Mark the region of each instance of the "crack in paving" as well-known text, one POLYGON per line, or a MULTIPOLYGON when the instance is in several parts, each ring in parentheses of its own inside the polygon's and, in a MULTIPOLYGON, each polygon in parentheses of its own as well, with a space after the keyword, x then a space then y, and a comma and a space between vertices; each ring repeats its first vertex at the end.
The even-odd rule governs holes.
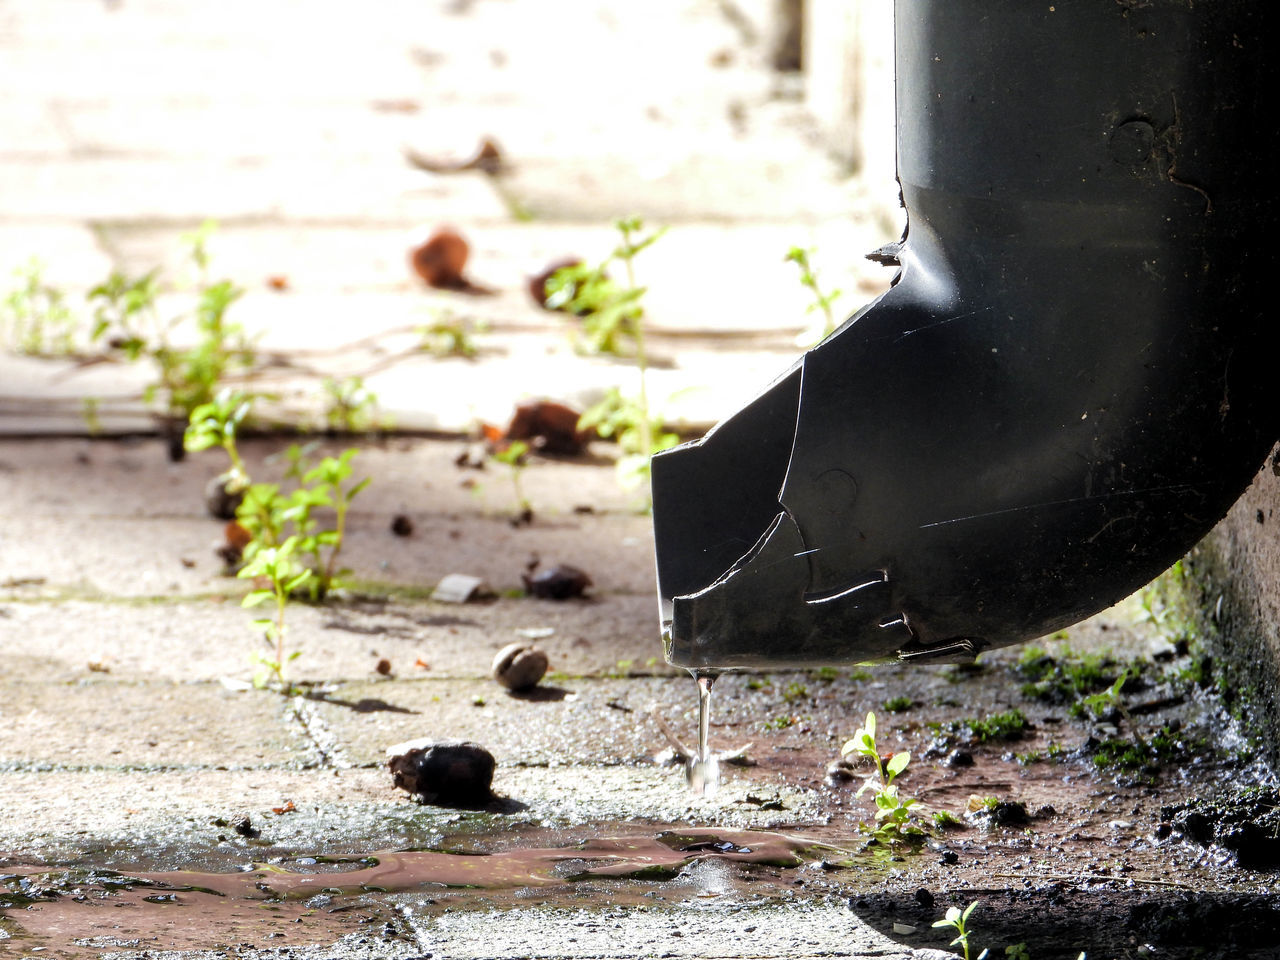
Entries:
POLYGON ((300 697, 295 697, 290 700, 288 707, 288 716, 300 729, 302 737, 307 743, 317 758, 319 766, 335 770, 353 769, 356 765, 346 755, 340 744, 337 736, 319 716, 312 702, 300 697))

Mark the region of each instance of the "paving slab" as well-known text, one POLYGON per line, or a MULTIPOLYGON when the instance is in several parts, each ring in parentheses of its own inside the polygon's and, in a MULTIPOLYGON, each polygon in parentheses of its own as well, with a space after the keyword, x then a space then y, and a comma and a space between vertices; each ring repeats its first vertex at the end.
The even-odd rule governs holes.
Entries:
MULTIPOLYGON (((551 659, 552 671, 578 676, 619 672, 619 662, 651 673, 661 655, 655 596, 605 596, 595 601, 563 603, 533 599, 508 599, 464 605, 376 601, 340 602, 322 606, 295 605, 289 612, 290 649, 302 650, 302 657, 290 665, 289 676, 303 682, 344 682, 372 678, 379 662, 385 659, 396 676, 408 679, 486 676, 497 650, 532 633, 551 659)), ((10 588, 8 602, 0 601, 0 650, 11 678, 76 683, 106 672, 120 681, 246 681, 253 675, 252 653, 268 649, 251 622, 258 612, 241 609, 236 594, 185 602, 150 601, 114 602, 99 597, 87 603, 10 588)))
POLYGON ((149 769, 196 766, 290 766, 306 762, 306 739, 290 731, 286 705, 265 698, 245 699, 215 685, 167 684, 157 688, 114 682, 84 682, 69 684, 5 683, 0 718, 0 766, 10 769, 149 769))

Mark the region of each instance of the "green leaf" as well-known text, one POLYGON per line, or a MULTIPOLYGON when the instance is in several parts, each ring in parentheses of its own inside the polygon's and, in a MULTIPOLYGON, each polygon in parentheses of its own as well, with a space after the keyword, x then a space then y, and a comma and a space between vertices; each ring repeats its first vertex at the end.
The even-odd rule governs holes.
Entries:
POLYGON ((285 588, 286 592, 292 592, 299 586, 311 578, 313 572, 309 568, 303 570, 300 574, 287 583, 285 588))
POLYGON ((189 428, 184 435, 184 449, 189 452, 198 452, 217 445, 219 441, 215 436, 205 432, 194 432, 189 428))
POLYGON ((274 597, 274 593, 270 590, 261 589, 252 591, 244 597, 241 604, 242 608, 248 608, 256 606, 274 597))
POLYGON ((903 771, 908 765, 910 758, 909 752, 905 751, 896 754, 891 758, 886 766, 886 773, 888 777, 893 778, 903 771))
POLYGON ((345 498, 349 503, 359 493, 363 490, 370 484, 372 477, 366 477, 345 494, 345 498))

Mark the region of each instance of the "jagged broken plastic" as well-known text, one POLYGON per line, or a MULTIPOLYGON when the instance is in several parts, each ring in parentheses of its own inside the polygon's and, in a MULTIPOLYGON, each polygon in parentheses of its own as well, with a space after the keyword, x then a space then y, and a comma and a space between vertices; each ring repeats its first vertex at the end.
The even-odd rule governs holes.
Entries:
POLYGON ((898 172, 909 223, 903 243, 877 255, 901 265, 893 288, 803 357, 760 395, 702 439, 655 457, 652 481, 661 616, 669 662, 700 670, 848 663, 893 658, 953 659, 1044 635, 1104 609, 1158 574, 1211 529, 1247 485, 1277 438, 1276 333, 1272 290, 1277 258, 1275 49, 1266 42, 1280 7, 1266 2, 1126 0, 1050 4, 1013 0, 899 0, 896 7, 898 172))

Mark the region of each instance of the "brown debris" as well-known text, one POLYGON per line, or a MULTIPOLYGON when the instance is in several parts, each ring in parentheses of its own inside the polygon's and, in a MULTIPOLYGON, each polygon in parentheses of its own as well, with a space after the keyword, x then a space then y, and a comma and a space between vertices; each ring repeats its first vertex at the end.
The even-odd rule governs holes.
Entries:
POLYGON ((472 294, 489 294, 493 291, 475 284, 464 276, 464 271, 470 252, 470 245, 458 230, 448 226, 442 226, 433 231, 426 239, 412 246, 409 252, 409 262, 415 274, 427 285, 434 288, 472 294))
POLYGON ((542 453, 570 455, 581 455, 592 435, 592 431, 578 429, 579 412, 566 405, 550 401, 537 401, 518 405, 503 437, 507 441, 526 441, 533 450, 542 453))
POLYGON ((466 158, 437 158, 424 155, 410 148, 404 150, 405 158, 411 166, 436 174, 444 174, 477 170, 490 175, 495 175, 503 171, 504 161, 501 149, 492 138, 484 137, 474 152, 466 158))
POLYGON ((421 802, 450 806, 470 806, 487 802, 493 798, 491 784, 496 762, 492 754, 480 745, 470 741, 429 739, 409 742, 388 748, 388 764, 395 786, 411 793, 421 802))
POLYGON ((526 592, 535 597, 542 599, 562 600, 583 597, 587 588, 593 585, 593 581, 587 573, 576 567, 566 564, 559 564, 535 574, 536 560, 527 566, 528 572, 521 574, 526 592))

